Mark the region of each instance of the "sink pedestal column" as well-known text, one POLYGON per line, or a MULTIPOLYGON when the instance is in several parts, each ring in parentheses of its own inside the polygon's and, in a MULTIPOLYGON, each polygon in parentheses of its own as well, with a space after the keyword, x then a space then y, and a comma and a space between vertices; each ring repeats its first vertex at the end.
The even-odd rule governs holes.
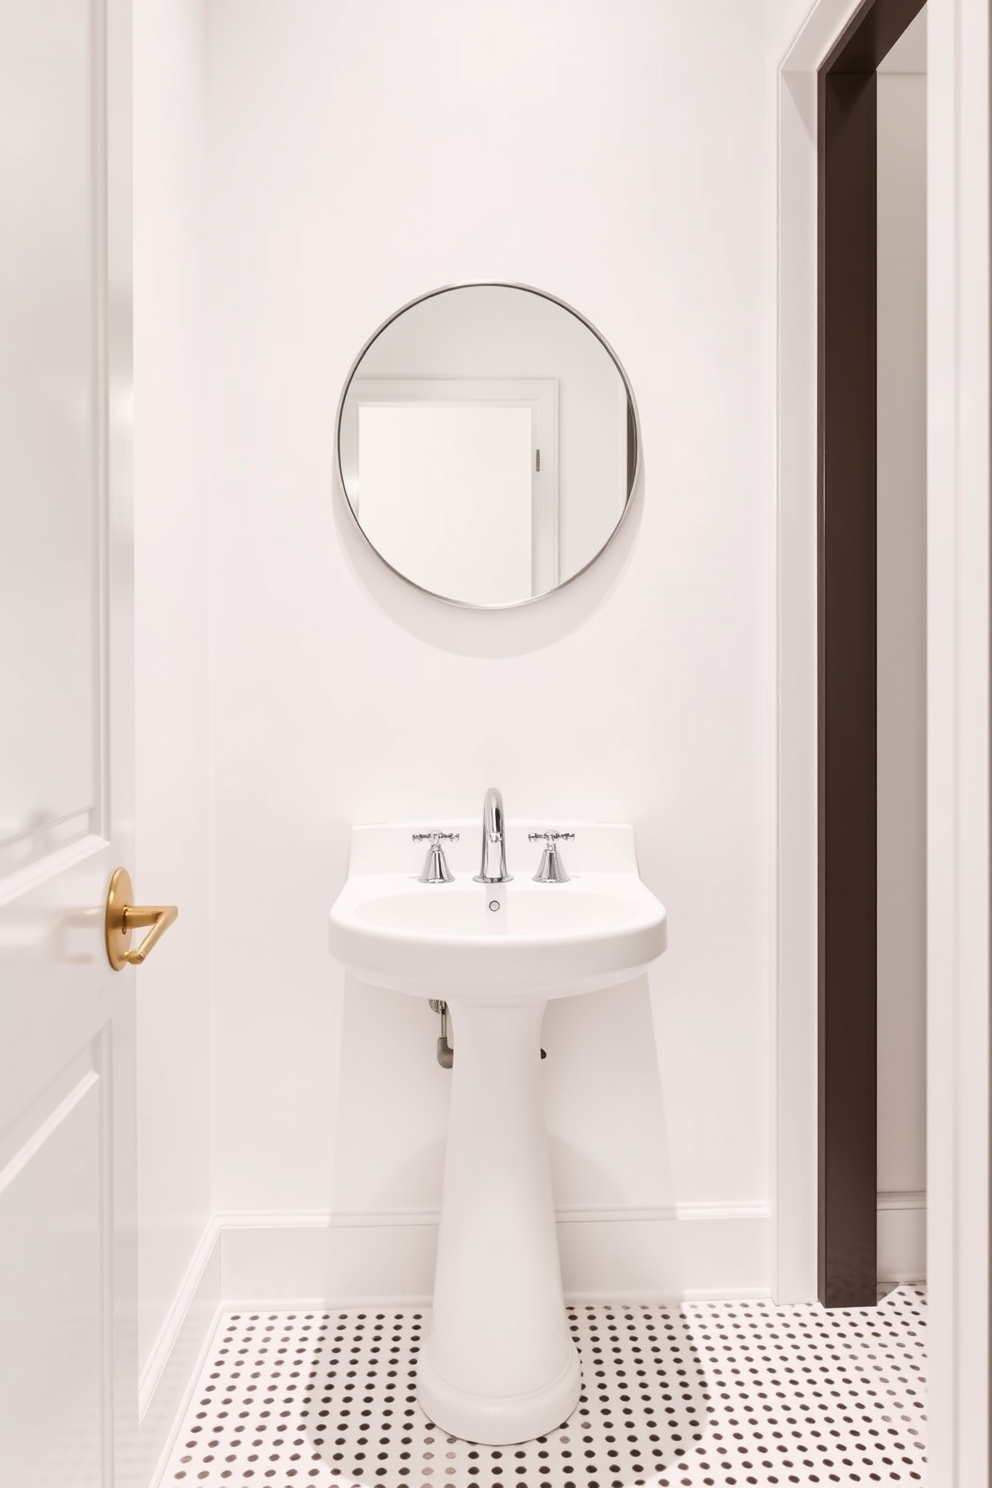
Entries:
POLYGON ((421 1357, 418 1380, 419 1401, 429 1418, 454 1436, 487 1444, 506 1444, 532 1439, 563 1423, 578 1402, 580 1386, 579 1358, 568 1331, 563 1302, 542 1093, 540 1039, 545 1002, 448 998, 454 1045, 453 1079, 431 1327, 421 1357))

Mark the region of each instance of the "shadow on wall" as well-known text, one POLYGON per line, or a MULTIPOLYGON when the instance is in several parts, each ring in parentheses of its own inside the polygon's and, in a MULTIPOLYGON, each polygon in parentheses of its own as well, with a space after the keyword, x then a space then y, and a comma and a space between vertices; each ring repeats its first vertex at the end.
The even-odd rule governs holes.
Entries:
POLYGON ((345 976, 335 1146, 332 1182, 333 1207, 336 1212, 389 1213, 400 1211, 437 1211, 440 1204, 451 1075, 437 1064, 436 1047, 439 1020, 424 999, 366 985, 349 974, 345 976))
POLYGON ((639 1296, 677 1300, 684 1295, 686 1276, 674 1206, 675 1198, 648 978, 643 974, 630 983, 583 996, 551 1002, 545 1018, 543 1040, 548 1050, 546 1108, 564 1287, 567 1297, 639 1296))
POLYGON ((537 651, 558 641, 589 619, 610 595, 628 565, 642 517, 644 479, 643 451, 626 516, 610 543, 588 568, 560 589, 522 606, 487 610, 454 606, 412 586, 388 568, 358 529, 347 509, 347 500, 335 469, 332 495, 335 529, 356 579, 386 615, 421 640, 440 649, 468 656, 495 657, 519 655, 537 651))

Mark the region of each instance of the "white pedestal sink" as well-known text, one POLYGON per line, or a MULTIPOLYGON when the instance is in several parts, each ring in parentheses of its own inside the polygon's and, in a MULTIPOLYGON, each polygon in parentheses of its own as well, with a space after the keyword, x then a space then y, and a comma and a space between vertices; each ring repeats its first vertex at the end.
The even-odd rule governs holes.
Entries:
POLYGON ((571 882, 541 885, 531 880, 538 858, 526 835, 547 823, 517 823, 507 829, 507 857, 514 881, 496 886, 473 883, 481 829, 478 820, 428 824, 461 834, 447 855, 456 881, 440 885, 417 882, 424 849, 410 841, 421 825, 354 827, 348 879, 331 912, 331 951, 361 980, 414 995, 444 999, 449 1006, 455 1051, 451 1103, 431 1326, 419 1366, 418 1397, 429 1418, 455 1436, 490 1444, 507 1444, 540 1436, 567 1418, 579 1398, 579 1363, 565 1320, 541 1089, 540 1032, 547 1000, 625 983, 664 951, 667 913, 638 877, 632 828, 624 825, 575 825, 566 860, 571 882))

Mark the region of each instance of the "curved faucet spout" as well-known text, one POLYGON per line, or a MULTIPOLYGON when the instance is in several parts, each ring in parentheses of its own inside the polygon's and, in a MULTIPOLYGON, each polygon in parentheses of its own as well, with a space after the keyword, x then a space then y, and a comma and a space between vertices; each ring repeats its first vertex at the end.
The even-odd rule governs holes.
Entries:
POLYGON ((500 883, 512 881, 512 876, 507 871, 505 848, 503 798, 498 788, 490 787, 486 792, 483 806, 482 839, 482 855, 480 871, 475 877, 475 881, 485 883, 500 883))

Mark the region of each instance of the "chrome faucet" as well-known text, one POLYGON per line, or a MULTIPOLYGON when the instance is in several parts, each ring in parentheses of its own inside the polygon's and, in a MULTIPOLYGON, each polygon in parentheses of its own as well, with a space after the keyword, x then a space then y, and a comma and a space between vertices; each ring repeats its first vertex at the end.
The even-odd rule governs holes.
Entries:
POLYGON ((475 877, 475 882, 488 883, 502 883, 512 881, 512 876, 507 871, 505 848, 503 802, 500 790, 492 786, 486 792, 483 808, 482 855, 480 871, 475 877))

